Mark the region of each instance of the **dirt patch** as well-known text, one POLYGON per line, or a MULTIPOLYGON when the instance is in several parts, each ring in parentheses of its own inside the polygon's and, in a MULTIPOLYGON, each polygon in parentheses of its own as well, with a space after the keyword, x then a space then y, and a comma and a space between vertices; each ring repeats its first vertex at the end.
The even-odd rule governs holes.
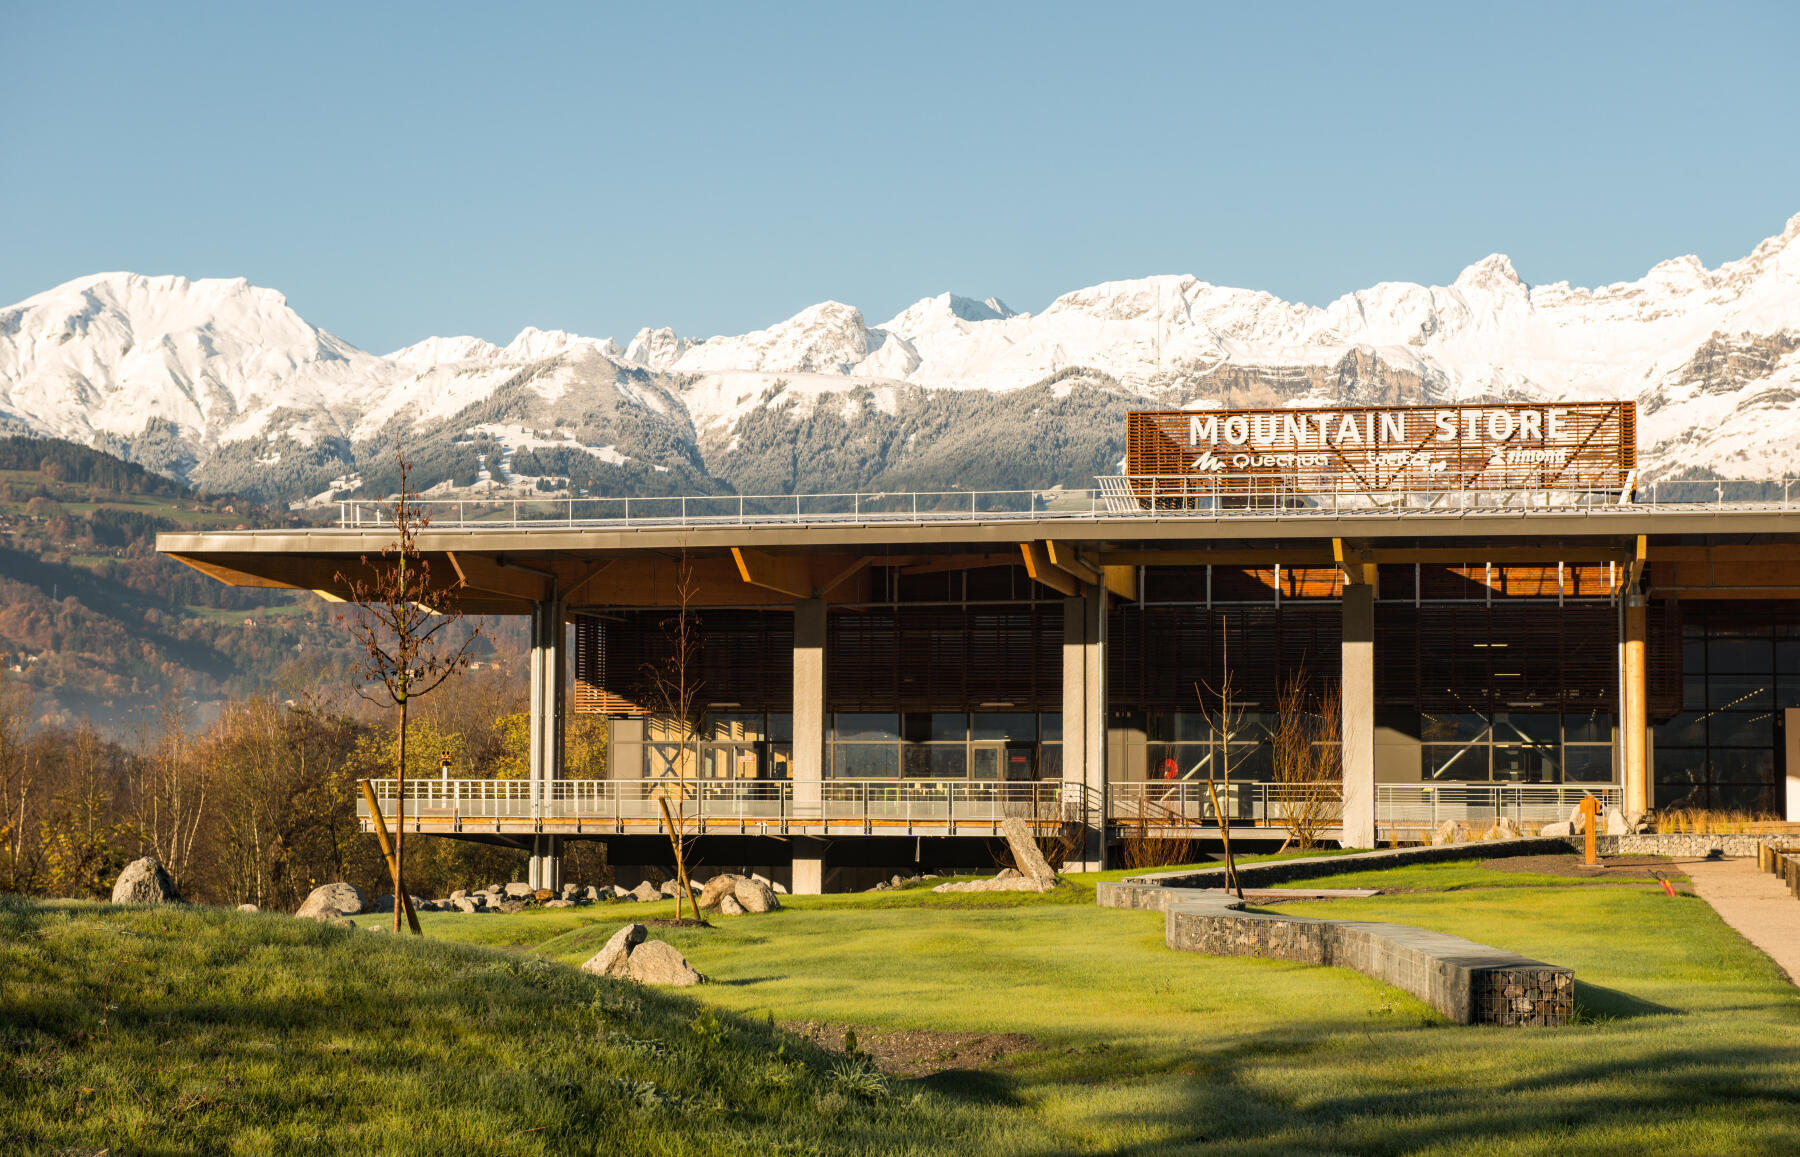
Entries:
POLYGON ((1589 867, 1580 854, 1533 855, 1487 860, 1482 863, 1486 870, 1509 873, 1520 873, 1592 879, 1641 880, 1654 881, 1658 876, 1677 877, 1682 875, 1678 862, 1668 857, 1655 855, 1624 855, 1600 858, 1595 866, 1589 867))
POLYGON ((834 1052, 846 1051, 846 1033, 854 1031, 856 1051, 870 1058, 879 1070, 894 1077, 917 1078, 953 1070, 976 1069, 992 1065, 1011 1055, 1037 1048, 1037 1042, 1028 1035, 918 1030, 886 1030, 863 1026, 804 1021, 783 1023, 782 1027, 818 1046, 834 1052))
POLYGON ((704 919, 694 918, 654 918, 640 921, 649 927, 670 928, 711 929, 712 925, 704 919))

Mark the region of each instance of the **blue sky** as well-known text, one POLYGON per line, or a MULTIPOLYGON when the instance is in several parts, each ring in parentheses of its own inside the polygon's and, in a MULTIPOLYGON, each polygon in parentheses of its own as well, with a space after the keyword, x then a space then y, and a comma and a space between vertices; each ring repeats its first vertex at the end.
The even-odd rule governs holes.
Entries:
POLYGON ((1178 272, 1316 303, 1382 279, 1443 282, 1490 251, 1508 252, 1527 281, 1595 284, 1635 277, 1658 260, 1692 251, 1710 265, 1742 255, 1800 209, 1799 4, 1051 4, 215 5, 8 4, 0 38, 0 303, 100 270, 243 277, 282 290, 305 317, 366 348, 383 352, 431 334, 471 333, 502 342, 526 324, 624 339, 645 323, 699 335, 760 327, 826 297, 851 302, 877 322, 915 299, 947 289, 1036 311, 1059 293, 1103 280, 1178 272))

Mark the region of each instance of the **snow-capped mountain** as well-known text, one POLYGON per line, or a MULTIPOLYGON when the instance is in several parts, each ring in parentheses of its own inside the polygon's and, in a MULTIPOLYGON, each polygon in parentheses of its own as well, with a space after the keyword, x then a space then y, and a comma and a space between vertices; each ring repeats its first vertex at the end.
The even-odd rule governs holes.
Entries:
POLYGON ((367 353, 304 321, 278 293, 239 281, 104 274, 72 281, 0 311, 0 429, 96 444, 204 484, 293 499, 375 489, 387 480, 380 464, 404 443, 432 481, 451 489, 605 490, 1075 484, 1118 454, 1124 409, 1215 400, 1234 404, 1634 398, 1640 402, 1640 457, 1650 477, 1688 470, 1758 478, 1800 469, 1800 215, 1746 257, 1709 270, 1692 256, 1662 262, 1638 280, 1590 289, 1525 283, 1505 256, 1487 256, 1444 287, 1385 282, 1317 308, 1179 275, 1110 282, 1064 294, 1035 315, 948 293, 922 300, 875 326, 851 305, 827 301, 754 333, 697 339, 645 328, 626 343, 528 328, 504 347, 473 337, 431 338, 384 356, 367 353), (952 457, 970 423, 987 431, 952 457), (1004 442, 1032 444, 994 457, 995 433, 1004 442))

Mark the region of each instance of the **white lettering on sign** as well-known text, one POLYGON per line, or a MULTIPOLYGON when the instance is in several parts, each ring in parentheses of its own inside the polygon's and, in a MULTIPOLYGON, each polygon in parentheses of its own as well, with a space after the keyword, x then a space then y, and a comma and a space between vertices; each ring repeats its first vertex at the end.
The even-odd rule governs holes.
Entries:
MULTIPOLYGON (((1407 431, 1406 413, 1393 412, 1372 413, 1322 410, 1272 414, 1232 414, 1222 419, 1216 414, 1189 416, 1188 443, 1195 448, 1221 442, 1233 446, 1270 446, 1278 444, 1308 447, 1405 445, 1415 440, 1407 431)), ((1556 440, 1564 435, 1566 408, 1535 410, 1477 408, 1439 411, 1432 416, 1431 440, 1441 444, 1462 441, 1510 442, 1556 440)))

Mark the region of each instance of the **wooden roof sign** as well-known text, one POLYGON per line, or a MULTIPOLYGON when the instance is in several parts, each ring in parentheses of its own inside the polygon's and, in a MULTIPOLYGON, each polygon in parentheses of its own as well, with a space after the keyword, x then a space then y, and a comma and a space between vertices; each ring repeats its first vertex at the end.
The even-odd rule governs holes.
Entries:
POLYGON ((1629 487, 1636 467, 1636 403, 1617 402, 1135 411, 1128 415, 1126 473, 1146 495, 1360 493, 1473 490, 1619 491, 1629 487))

